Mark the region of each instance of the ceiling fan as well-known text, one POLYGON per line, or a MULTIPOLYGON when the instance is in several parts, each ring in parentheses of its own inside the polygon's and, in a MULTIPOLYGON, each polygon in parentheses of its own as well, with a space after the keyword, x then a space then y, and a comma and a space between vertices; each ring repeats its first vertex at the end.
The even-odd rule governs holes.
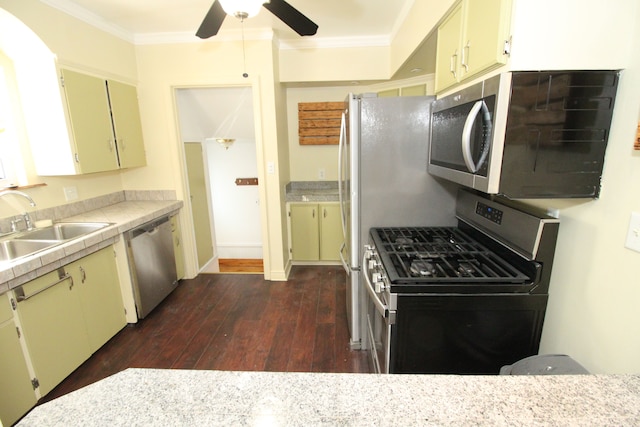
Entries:
POLYGON ((196 33, 197 36, 203 39, 216 35, 221 26, 223 21, 227 14, 232 15, 242 20, 256 15, 259 11, 261 6, 263 6, 301 36, 311 35, 315 35, 319 26, 285 1, 281 0, 215 0, 196 33))

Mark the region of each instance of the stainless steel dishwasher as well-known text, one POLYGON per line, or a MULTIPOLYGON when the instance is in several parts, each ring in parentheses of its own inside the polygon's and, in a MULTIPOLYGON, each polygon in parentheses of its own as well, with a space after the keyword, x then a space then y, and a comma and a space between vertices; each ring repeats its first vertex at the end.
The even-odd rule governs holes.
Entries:
POLYGON ((128 257, 138 318, 144 318, 168 295, 175 289, 178 283, 175 262, 175 256, 170 222, 168 216, 152 221, 135 228, 125 233, 125 239, 127 243, 128 257))

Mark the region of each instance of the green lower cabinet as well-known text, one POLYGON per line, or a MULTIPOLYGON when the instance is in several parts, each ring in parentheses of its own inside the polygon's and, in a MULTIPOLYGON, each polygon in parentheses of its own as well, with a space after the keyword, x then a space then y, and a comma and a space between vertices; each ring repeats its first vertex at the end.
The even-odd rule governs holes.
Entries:
POLYGON ((343 241, 342 227, 341 222, 340 205, 336 203, 332 204, 319 204, 320 220, 320 260, 335 261, 339 260, 340 247, 343 241))
POLYGON ((176 266, 177 280, 183 279, 185 274, 184 257, 182 249, 181 233, 181 229, 179 220, 178 215, 173 215, 170 219, 172 230, 172 234, 176 266))
POLYGON ((64 269, 60 268, 23 285, 14 290, 17 302, 17 309, 29 354, 39 385, 39 389, 42 397, 49 392, 91 355, 88 335, 83 316, 79 292, 74 279, 64 269))
POLYGON ((9 299, 6 294, 0 296, 0 416, 0 425, 10 426, 14 423, 32 407, 36 404, 36 397, 19 338, 18 330, 14 321, 9 299))
POLYGON ((109 247, 85 257, 66 266, 65 270, 71 274, 79 291, 84 319, 87 330, 91 353, 96 351, 126 325, 125 313, 118 281, 114 254, 113 249, 109 247))
POLYGON ((293 261, 339 261, 339 249, 343 239, 342 234, 340 214, 340 207, 338 203, 291 203, 289 207, 291 243, 291 253, 293 261))
POLYGON ((45 396, 98 349, 126 325, 124 310, 117 273, 113 249, 107 247, 16 288, 12 292, 27 350, 38 383, 41 396, 45 396))
POLYGON ((301 204, 290 204, 291 230, 291 247, 292 259, 303 261, 319 260, 319 238, 318 205, 305 203, 301 204))

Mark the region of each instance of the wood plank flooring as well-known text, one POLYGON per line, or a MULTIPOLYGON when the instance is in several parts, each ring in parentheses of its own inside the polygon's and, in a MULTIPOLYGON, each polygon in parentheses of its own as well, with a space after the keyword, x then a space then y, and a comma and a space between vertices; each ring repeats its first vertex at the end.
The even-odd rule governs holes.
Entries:
POLYGON ((263 263, 263 259, 218 259, 219 267, 221 273, 264 273, 263 263))
POLYGON ((270 282, 255 274, 204 274, 190 280, 183 280, 175 291, 170 295, 148 316, 135 325, 127 326, 107 343, 41 401, 48 401, 130 367, 143 368, 265 371, 346 372, 360 373, 370 372, 365 352, 350 350, 345 305, 345 272, 340 266, 294 266, 287 282, 270 282))

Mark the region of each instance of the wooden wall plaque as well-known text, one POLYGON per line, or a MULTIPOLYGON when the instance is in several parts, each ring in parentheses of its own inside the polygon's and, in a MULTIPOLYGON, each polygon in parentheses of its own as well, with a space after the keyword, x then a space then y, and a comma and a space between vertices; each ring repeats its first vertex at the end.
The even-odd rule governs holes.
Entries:
POLYGON ((341 118, 344 107, 344 102, 313 102, 309 103, 298 103, 299 133, 299 145, 338 145, 340 136, 341 118))

